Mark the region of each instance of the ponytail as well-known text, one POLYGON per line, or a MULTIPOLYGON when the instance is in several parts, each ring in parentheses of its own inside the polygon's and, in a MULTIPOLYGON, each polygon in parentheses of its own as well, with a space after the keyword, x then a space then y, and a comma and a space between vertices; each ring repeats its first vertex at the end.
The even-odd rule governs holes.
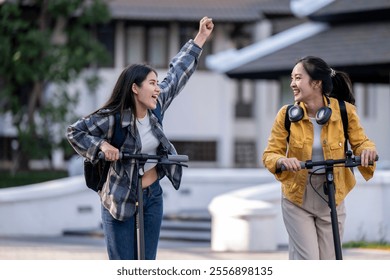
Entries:
POLYGON ((340 100, 343 100, 352 104, 355 105, 355 100, 352 89, 352 83, 350 79, 348 74, 344 72, 331 69, 331 76, 333 87, 333 88, 329 96, 332 97, 336 98, 340 100))

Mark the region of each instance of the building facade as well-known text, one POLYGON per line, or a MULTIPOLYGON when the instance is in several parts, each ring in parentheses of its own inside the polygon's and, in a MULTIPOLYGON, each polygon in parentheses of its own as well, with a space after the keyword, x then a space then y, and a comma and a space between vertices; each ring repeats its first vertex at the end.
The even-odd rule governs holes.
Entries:
MULTIPOLYGON (((194 37, 198 28, 199 20, 206 15, 213 18, 215 27, 212 37, 205 45, 199 67, 182 92, 172 104, 165 117, 164 126, 167 135, 175 145, 179 153, 189 155, 191 167, 230 168, 255 168, 263 166, 260 160, 262 152, 266 145, 274 117, 281 106, 292 102, 292 96, 289 86, 289 73, 295 61, 290 57, 299 58, 300 52, 280 58, 278 51, 295 50, 294 45, 316 36, 321 36, 323 29, 293 33, 293 28, 314 23, 310 15, 317 13, 317 18, 323 18, 320 25, 330 19, 325 12, 330 10, 340 18, 350 18, 342 3, 347 1, 327 1, 303 14, 294 14, 293 2, 301 1, 280 0, 276 1, 268 0, 224 0, 202 1, 175 0, 153 1, 113 0, 108 2, 112 16, 110 23, 98 29, 97 36, 110 53, 111 61, 106 65, 93 69, 86 69, 85 76, 91 71, 98 72, 102 82, 94 92, 90 92, 81 80, 69 86, 69 92, 80 93, 79 102, 73 112, 78 116, 86 115, 101 106, 111 93, 117 79, 123 68, 132 63, 148 63, 158 71, 160 80, 164 77, 169 61, 187 40, 194 37), (263 67, 259 75, 247 73, 245 67, 256 69, 263 67), (283 36, 292 33, 294 38, 289 44, 283 36), (255 64, 259 58, 261 63, 255 64)), ((390 96, 389 81, 377 83, 374 79, 354 84, 357 108, 367 133, 377 144, 381 160, 390 160, 390 151, 386 145, 390 136, 390 126, 386 125, 384 120, 390 119, 390 113, 387 109, 390 104, 390 96)), ((9 124, 10 120, 3 116, 1 133, 3 138, 15 138, 15 132, 9 124)), ((55 165, 59 168, 66 167, 66 159, 59 151, 55 165)), ((389 5, 384 1, 371 1, 376 11, 381 7, 388 11, 389 5)), ((377 19, 388 27, 389 21, 387 16, 377 19)), ((388 51, 384 60, 390 63, 390 55, 388 51)), ((390 43, 387 36, 387 51, 390 47, 390 43)), ((389 68, 384 68, 389 78, 389 68)), ((311 51, 303 49, 303 53, 311 51)))

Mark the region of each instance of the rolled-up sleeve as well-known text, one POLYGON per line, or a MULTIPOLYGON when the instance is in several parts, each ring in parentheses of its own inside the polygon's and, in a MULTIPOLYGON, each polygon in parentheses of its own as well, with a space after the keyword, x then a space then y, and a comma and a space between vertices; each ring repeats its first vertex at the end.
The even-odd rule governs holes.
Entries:
POLYGON ((100 145, 104 140, 108 139, 108 135, 110 127, 109 123, 110 123, 108 115, 104 117, 97 115, 92 115, 92 116, 85 118, 80 119, 73 124, 68 127, 66 132, 66 136, 70 144, 78 154, 87 159, 93 162, 97 161, 97 155, 100 150, 100 145))
POLYGON ((199 58, 202 52, 202 49, 194 43, 195 42, 191 39, 184 45, 178 53, 171 61, 169 65, 169 69, 163 81, 159 84, 161 91, 159 98, 162 108, 162 112, 165 112, 168 107, 171 103, 174 98, 180 93, 192 75, 195 71, 197 67, 199 58))

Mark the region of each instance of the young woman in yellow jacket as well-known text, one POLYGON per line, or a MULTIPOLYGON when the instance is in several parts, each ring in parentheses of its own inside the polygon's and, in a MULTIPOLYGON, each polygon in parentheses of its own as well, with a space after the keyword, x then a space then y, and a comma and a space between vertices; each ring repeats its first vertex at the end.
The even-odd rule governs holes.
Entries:
MULTIPOLYGON (((332 226, 327 197, 322 187, 326 181, 324 168, 321 172, 301 168, 300 162, 308 160, 319 161, 345 158, 343 125, 337 98, 345 100, 348 122, 348 139, 354 155, 361 157, 361 164, 358 168, 364 178, 368 181, 373 175, 376 166, 368 164, 375 161, 377 154, 375 145, 366 135, 357 114, 352 93, 352 85, 346 73, 332 69, 319 57, 308 56, 299 60, 292 71, 290 84, 294 97, 294 105, 287 113, 287 105, 282 107, 276 116, 268 142, 262 158, 264 166, 282 183, 282 212, 284 221, 289 237, 289 259, 335 259, 335 250, 332 232, 332 226), (291 122, 290 133, 285 129, 285 121, 286 113, 291 122), (283 165, 287 171, 276 173, 276 169, 283 165), (309 183, 309 172, 314 174, 309 183)), ((335 197, 337 208, 339 233, 342 238, 346 213, 343 200, 356 183, 354 175, 349 168, 334 168, 335 197)))

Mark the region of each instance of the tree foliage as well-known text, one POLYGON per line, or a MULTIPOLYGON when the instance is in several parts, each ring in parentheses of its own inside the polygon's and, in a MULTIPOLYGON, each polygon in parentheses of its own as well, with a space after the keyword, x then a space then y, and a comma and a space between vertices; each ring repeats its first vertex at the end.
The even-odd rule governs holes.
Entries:
POLYGON ((63 136, 59 137, 60 129, 54 129, 63 126, 68 121, 69 113, 77 100, 75 96, 66 91, 66 85, 78 78, 84 69, 104 62, 109 58, 105 49, 97 40, 95 32, 97 27, 108 22, 110 17, 107 5, 103 0, 32 0, 30 1, 6 1, 0 4, 0 110, 3 115, 7 113, 12 114, 13 123, 18 132, 20 159, 20 166, 25 167, 30 158, 50 158, 51 150, 62 143, 63 136), (52 84, 56 84, 56 90, 52 91, 48 90, 52 84))

